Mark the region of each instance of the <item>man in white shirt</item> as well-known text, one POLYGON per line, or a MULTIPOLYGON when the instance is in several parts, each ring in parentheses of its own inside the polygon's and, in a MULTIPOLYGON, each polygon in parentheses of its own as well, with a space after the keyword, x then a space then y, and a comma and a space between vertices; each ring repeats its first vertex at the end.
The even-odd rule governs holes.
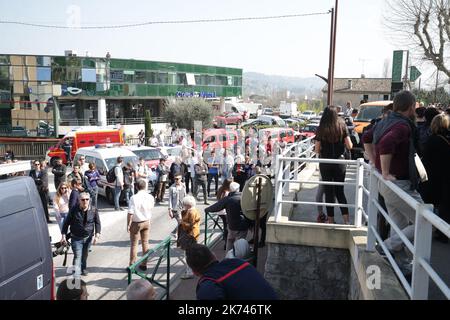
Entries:
MULTIPOLYGON (((130 235, 131 244, 130 251, 130 259, 129 266, 135 263, 137 259, 137 250, 139 239, 141 240, 142 245, 143 255, 147 254, 148 248, 150 221, 152 214, 152 210, 154 206, 154 197, 147 192, 147 180, 139 179, 137 183, 139 192, 131 197, 128 211, 127 226, 127 231, 130 235)), ((147 260, 143 260, 139 268, 145 271, 147 268, 147 260)))
POLYGON ((89 170, 89 165, 90 164, 86 163, 85 158, 84 156, 81 156, 78 162, 79 162, 80 170, 81 173, 84 177, 85 172, 89 170))
POLYGON ((124 179, 122 167, 123 161, 123 159, 120 155, 117 159, 117 162, 114 169, 115 177, 116 177, 115 184, 115 191, 114 198, 115 210, 118 211, 125 210, 120 207, 119 201, 120 203, 120 196, 122 191, 124 187, 124 179))

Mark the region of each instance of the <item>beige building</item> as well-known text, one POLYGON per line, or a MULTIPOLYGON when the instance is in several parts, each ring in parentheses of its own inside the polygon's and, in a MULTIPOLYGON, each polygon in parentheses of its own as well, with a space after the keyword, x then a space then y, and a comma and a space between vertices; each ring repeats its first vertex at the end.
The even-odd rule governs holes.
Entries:
MULTIPOLYGON (((345 106, 348 101, 352 101, 352 107, 355 108, 359 107, 361 100, 374 101, 379 101, 390 100, 391 96, 391 78, 336 78, 334 81, 334 87, 333 104, 339 106, 345 106)), ((328 86, 325 86, 322 90, 323 93, 324 105, 326 105, 327 101, 328 86)))

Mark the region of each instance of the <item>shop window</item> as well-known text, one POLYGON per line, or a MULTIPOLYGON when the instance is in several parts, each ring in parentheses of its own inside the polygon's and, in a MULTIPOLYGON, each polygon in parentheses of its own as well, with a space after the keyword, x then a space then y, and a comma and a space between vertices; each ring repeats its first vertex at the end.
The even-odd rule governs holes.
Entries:
POLYGON ((36 80, 39 81, 51 81, 51 68, 45 67, 37 67, 36 80))

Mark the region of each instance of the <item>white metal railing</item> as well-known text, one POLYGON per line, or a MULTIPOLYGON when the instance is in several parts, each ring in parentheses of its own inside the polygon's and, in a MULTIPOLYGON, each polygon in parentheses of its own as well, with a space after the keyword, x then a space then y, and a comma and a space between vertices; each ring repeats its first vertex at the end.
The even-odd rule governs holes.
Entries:
POLYGON ((351 160, 316 159, 312 146, 313 138, 292 145, 282 154, 277 156, 276 161, 275 184, 275 201, 274 214, 275 222, 281 221, 283 204, 310 205, 355 208, 355 218, 353 227, 358 228, 362 227, 363 217, 366 222, 368 231, 367 251, 375 251, 375 243, 377 242, 386 254, 387 258, 411 299, 427 299, 430 277, 446 297, 450 300, 450 288, 435 271, 430 263, 432 236, 432 228, 434 227, 450 238, 450 225, 434 214, 432 205, 423 204, 417 201, 396 185, 390 181, 386 181, 374 167, 365 163, 363 159, 351 160), (303 183, 321 185, 354 186, 355 198, 354 204, 342 204, 284 200, 283 196, 289 195, 289 185, 294 184, 305 184, 303 183), (384 184, 389 190, 397 195, 416 211, 414 243, 411 243, 378 202, 378 184, 384 184), (413 255, 413 269, 411 285, 401 271, 394 258, 384 244, 382 239, 377 230, 377 218, 378 212, 383 215, 393 231, 397 233, 404 244, 413 255), (298 180, 298 174, 307 163, 345 164, 350 168, 347 173, 355 169, 355 180, 351 182, 340 182, 310 181, 298 180))

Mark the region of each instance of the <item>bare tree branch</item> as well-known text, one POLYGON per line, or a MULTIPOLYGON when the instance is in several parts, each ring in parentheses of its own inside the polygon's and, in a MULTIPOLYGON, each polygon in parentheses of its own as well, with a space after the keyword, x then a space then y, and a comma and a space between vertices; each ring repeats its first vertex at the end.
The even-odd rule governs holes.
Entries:
POLYGON ((389 16, 385 17, 386 25, 393 34, 393 36, 411 47, 417 44, 418 48, 414 48, 413 54, 419 53, 422 60, 425 59, 430 61, 441 71, 450 77, 450 61, 446 58, 450 49, 450 0, 387 0, 389 11, 389 16))

